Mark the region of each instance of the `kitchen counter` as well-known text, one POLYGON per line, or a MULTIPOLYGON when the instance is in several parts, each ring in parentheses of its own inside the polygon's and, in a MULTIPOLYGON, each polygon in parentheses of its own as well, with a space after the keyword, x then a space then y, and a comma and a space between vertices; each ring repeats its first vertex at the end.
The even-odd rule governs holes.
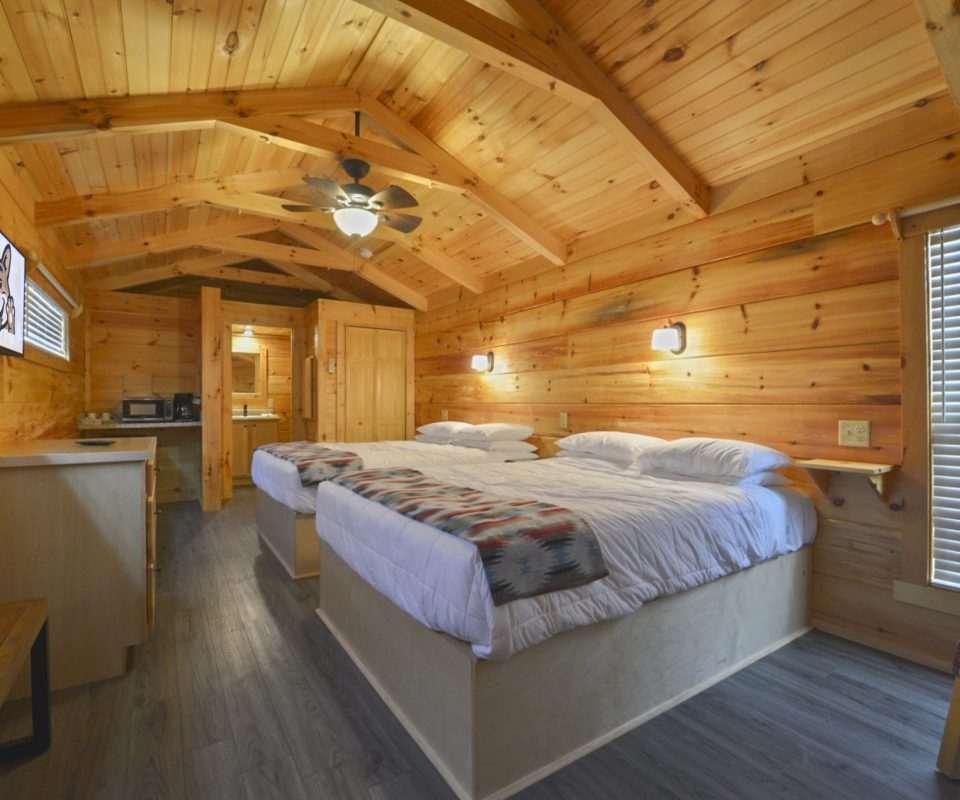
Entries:
POLYGON ((114 444, 107 446, 80 446, 75 439, 62 440, 45 439, 0 444, 0 468, 82 464, 96 464, 154 460, 156 452, 156 437, 132 437, 119 439, 114 444))
POLYGON ((198 420, 191 420, 187 421, 151 422, 123 422, 101 423, 82 423, 78 428, 83 431, 96 431, 113 430, 115 431, 137 429, 157 429, 180 428, 199 428, 203 424, 198 420))

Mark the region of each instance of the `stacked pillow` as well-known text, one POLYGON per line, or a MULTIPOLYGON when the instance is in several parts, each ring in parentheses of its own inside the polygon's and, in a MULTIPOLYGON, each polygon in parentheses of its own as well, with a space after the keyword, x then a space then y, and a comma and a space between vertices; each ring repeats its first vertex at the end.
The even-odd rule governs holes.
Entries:
POLYGON ((668 477, 676 476, 737 485, 782 485, 788 483, 785 477, 774 471, 794 464, 793 460, 782 452, 751 442, 703 437, 690 437, 667 442, 646 451, 637 463, 645 474, 653 474, 668 477))
POLYGON ((536 446, 524 441, 528 437, 534 432, 531 426, 501 423, 493 423, 477 425, 456 421, 447 421, 427 424, 419 427, 416 441, 438 444, 451 444, 490 451, 525 455, 536 452, 536 446))
POLYGON ((646 435, 609 431, 576 433, 557 441, 561 456, 600 459, 624 466, 631 465, 643 473, 668 478, 690 479, 736 485, 783 485, 789 481, 774 470, 794 464, 793 460, 779 451, 751 442, 703 437, 692 437, 669 441, 646 435))

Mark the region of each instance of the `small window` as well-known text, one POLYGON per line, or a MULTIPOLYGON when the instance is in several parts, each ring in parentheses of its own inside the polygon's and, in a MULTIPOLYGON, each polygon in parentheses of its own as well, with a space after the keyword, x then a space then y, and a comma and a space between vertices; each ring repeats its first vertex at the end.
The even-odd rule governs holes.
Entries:
POLYGON ((57 304, 35 283, 28 279, 26 285, 24 321, 25 319, 24 337, 27 342, 47 352, 65 359, 69 360, 69 338, 68 317, 65 311, 57 304))

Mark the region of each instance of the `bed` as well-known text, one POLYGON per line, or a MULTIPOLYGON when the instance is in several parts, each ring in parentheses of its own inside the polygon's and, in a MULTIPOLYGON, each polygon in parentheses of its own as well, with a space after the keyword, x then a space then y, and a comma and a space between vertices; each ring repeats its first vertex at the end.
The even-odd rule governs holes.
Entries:
POLYGON ((325 512, 315 520, 322 548, 319 615, 461 798, 503 798, 806 632, 811 543, 817 520, 810 500, 786 487, 741 486, 640 475, 634 470, 593 459, 553 459, 532 463, 487 467, 425 467, 420 471, 438 481, 475 488, 507 498, 537 498, 575 511, 591 523, 604 553, 610 575, 587 585, 493 606, 475 547, 329 482, 317 491, 325 512))
MULTIPOLYGON (((291 576, 295 579, 318 576, 320 551, 314 524, 314 517, 317 507, 317 485, 302 486, 296 465, 261 450, 256 450, 252 460, 252 479, 257 488, 256 501, 256 519, 261 547, 272 552, 291 576)), ((323 442, 323 447, 356 453, 368 468, 399 466, 419 467, 434 464, 462 464, 501 463, 508 459, 515 460, 536 459, 536 454, 493 451, 450 444, 436 444, 411 441, 383 441, 356 443, 323 442)))

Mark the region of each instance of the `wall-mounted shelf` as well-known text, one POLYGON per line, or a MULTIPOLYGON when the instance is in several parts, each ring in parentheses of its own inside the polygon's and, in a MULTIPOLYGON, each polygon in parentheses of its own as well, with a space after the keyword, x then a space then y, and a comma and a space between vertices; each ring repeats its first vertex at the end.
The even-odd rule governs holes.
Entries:
POLYGON ((824 493, 828 492, 831 474, 838 472, 858 474, 866 477, 882 499, 886 499, 886 476, 896 468, 896 465, 823 459, 805 459, 796 461, 796 465, 809 471, 813 479, 824 493))

